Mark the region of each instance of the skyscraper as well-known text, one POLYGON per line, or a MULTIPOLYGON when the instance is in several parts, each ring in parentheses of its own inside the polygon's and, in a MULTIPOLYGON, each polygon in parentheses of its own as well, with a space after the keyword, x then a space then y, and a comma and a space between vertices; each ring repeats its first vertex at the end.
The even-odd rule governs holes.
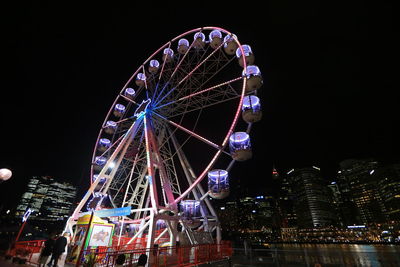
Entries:
POLYGON ((385 208, 385 215, 388 220, 400 222, 400 164, 392 164, 378 169, 373 172, 372 177, 377 181, 379 194, 385 208))
POLYGON ((294 196, 294 203, 297 216, 298 228, 306 228, 327 227, 335 224, 335 218, 332 209, 329 189, 327 186, 327 182, 323 180, 318 167, 312 166, 314 167, 308 168, 294 169, 288 172, 288 178, 292 188, 294 196))
POLYGON ((284 228, 297 227, 297 216, 294 207, 294 196, 292 188, 289 183, 288 178, 284 175, 279 175, 279 174, 274 167, 273 172, 273 178, 277 181, 278 185, 277 187, 278 191, 276 196, 280 218, 280 226, 284 228))
MULTIPOLYGON (((340 170, 338 176, 338 181, 340 189, 346 197, 350 198, 352 202, 354 202, 357 208, 357 212, 360 217, 360 223, 364 224, 385 222, 386 218, 385 209, 377 187, 378 186, 377 179, 372 175, 378 167, 378 162, 371 159, 362 160, 351 159, 340 162, 340 170)), ((347 216, 354 216, 357 214, 348 214, 347 216)))
POLYGON ((51 177, 45 176, 34 176, 29 181, 27 187, 27 191, 23 194, 16 211, 16 217, 22 217, 26 210, 29 208, 34 211, 29 218, 30 221, 45 221, 52 222, 61 221, 68 217, 75 199, 77 188, 68 183, 62 183, 58 182, 51 177))

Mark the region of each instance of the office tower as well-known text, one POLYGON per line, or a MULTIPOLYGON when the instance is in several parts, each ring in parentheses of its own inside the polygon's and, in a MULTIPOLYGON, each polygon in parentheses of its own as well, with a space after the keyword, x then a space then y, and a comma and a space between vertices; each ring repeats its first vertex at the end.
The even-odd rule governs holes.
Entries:
POLYGON ((274 179, 278 181, 277 190, 277 197, 276 195, 278 209, 280 217, 280 226, 283 228, 289 228, 297 226, 297 217, 296 212, 294 206, 294 196, 293 191, 288 179, 286 175, 279 175, 279 174, 274 167, 273 171, 273 175, 274 179))
POLYGON ((329 189, 327 186, 327 182, 322 178, 319 167, 314 166, 310 168, 306 168, 294 169, 288 172, 288 177, 294 196, 294 204, 297 216, 298 228, 309 228, 328 227, 335 224, 335 216, 332 208, 329 189))
POLYGON ((400 222, 400 164, 390 164, 392 165, 385 166, 376 170, 372 173, 372 177, 377 181, 379 194, 381 198, 385 211, 386 218, 391 221, 400 222))
POLYGON ((31 221, 46 221, 51 222, 62 221, 67 218, 73 205, 77 189, 69 183, 58 182, 51 177, 45 176, 33 176, 28 182, 26 191, 22 196, 16 211, 16 217, 22 217, 26 210, 29 208, 33 211, 29 219, 31 221))
POLYGON ((378 166, 378 162, 370 159, 362 160, 350 159, 340 162, 340 170, 338 174, 338 181, 340 189, 346 199, 354 203, 357 209, 357 212, 352 212, 346 216, 349 223, 353 219, 354 223, 360 223, 365 224, 386 222, 385 208, 382 201, 377 187, 378 183, 376 176, 373 175, 378 166), (359 220, 355 217, 359 215, 359 220))

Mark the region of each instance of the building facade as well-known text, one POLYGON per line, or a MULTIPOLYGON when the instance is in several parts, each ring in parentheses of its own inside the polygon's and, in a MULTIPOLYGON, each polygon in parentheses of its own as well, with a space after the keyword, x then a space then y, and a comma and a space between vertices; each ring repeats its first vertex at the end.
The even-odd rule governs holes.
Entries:
POLYGON ((294 169, 288 172, 288 179, 294 194, 294 205, 297 216, 297 223, 299 228, 313 228, 328 227, 336 224, 331 202, 331 195, 326 181, 322 178, 319 167, 312 166, 314 167, 306 168, 294 169))
POLYGON ((372 175, 377 182, 377 186, 381 200, 385 209, 385 215, 387 220, 392 221, 399 223, 400 221, 400 164, 392 164, 387 166, 377 169, 372 175))
POLYGON ((362 224, 381 223, 386 221, 386 210, 378 190, 378 180, 376 175, 373 175, 379 166, 377 161, 370 159, 361 160, 359 159, 350 159, 341 162, 338 178, 339 187, 342 193, 344 200, 349 205, 348 210, 353 212, 345 215, 348 224, 362 224), (351 204, 355 204, 357 211, 352 211, 351 204))
POLYGON ((27 209, 29 208, 33 211, 29 218, 30 221, 42 221, 53 222, 62 221, 68 218, 76 196, 77 190, 74 186, 68 183, 62 183, 57 181, 51 177, 45 176, 34 176, 28 181, 27 190, 22 196, 19 204, 16 210, 16 217, 22 217, 27 209))
POLYGON ((278 209, 280 217, 280 228, 288 228, 297 227, 297 215, 294 206, 294 195, 292 187, 288 180, 288 178, 284 175, 280 175, 274 168, 273 172, 273 176, 274 180, 276 180, 278 184, 277 189, 278 192, 276 197, 277 201, 278 209))

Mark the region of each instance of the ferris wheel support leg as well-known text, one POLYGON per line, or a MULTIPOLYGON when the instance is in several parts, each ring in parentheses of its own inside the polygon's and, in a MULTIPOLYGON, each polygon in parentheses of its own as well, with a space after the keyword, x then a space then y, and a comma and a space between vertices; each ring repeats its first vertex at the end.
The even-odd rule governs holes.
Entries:
MULTIPOLYGON (((219 220, 218 222, 218 225, 216 229, 217 237, 216 236, 217 241, 216 239, 218 245, 220 244, 221 244, 221 238, 222 240, 221 233, 221 228, 219 224, 219 220)), ((219 246, 218 246, 218 250, 220 249, 219 246)))
POLYGON ((139 230, 127 243, 127 244, 131 244, 136 238, 141 237, 142 234, 144 230, 148 227, 149 223, 149 220, 148 222, 142 225, 141 225, 139 230))
MULTIPOLYGON (((173 247, 176 245, 178 231, 177 233, 177 226, 178 222, 176 221, 167 221, 167 224, 170 237, 170 246, 173 247)), ((171 251, 170 251, 171 253, 173 252, 171 251)))
POLYGON ((147 265, 145 266, 149 267, 153 265, 152 264, 155 260, 155 258, 157 254, 150 250, 153 248, 154 244, 155 226, 155 216, 153 211, 151 211, 151 215, 150 216, 148 232, 147 239, 146 252, 148 260, 147 265))

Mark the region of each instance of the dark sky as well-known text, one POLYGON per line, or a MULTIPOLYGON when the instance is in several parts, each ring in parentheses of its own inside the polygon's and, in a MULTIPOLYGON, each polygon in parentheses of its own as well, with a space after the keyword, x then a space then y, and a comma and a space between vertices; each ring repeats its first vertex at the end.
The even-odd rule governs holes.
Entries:
POLYGON ((399 159, 399 100, 395 91, 394 73, 397 62, 394 57, 396 49, 392 6, 381 1, 370 5, 361 2, 343 5, 336 4, 321 4, 317 1, 288 1, 276 0, 267 2, 265 7, 256 5, 240 8, 209 5, 202 1, 196 7, 184 9, 177 4, 166 2, 161 6, 156 2, 131 6, 103 5, 96 3, 90 6, 35 3, 3 10, 2 37, 5 44, 1 85, 1 137, 0 166, 12 169, 14 175, 11 180, 0 185, 1 200, 9 206, 21 193, 24 184, 31 175, 49 175, 71 181, 86 188, 89 174, 91 156, 98 132, 107 112, 119 91, 130 76, 149 55, 170 39, 190 29, 205 26, 219 26, 236 34, 242 43, 250 43, 256 56, 256 63, 263 73, 264 85, 259 95, 263 105, 263 120, 256 125, 252 132, 254 160, 235 166, 236 176, 248 175, 243 185, 249 187, 251 192, 268 187, 272 162, 282 171, 292 167, 320 165, 328 179, 333 175, 339 161, 353 157, 374 157, 385 160, 399 159))

